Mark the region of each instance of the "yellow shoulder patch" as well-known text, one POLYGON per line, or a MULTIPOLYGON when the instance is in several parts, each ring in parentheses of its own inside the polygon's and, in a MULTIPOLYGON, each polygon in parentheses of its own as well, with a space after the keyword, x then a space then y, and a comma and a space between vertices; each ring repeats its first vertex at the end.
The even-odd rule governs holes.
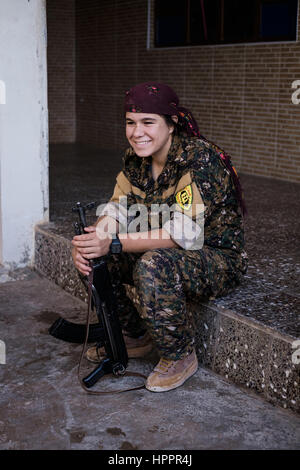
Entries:
POLYGON ((184 210, 189 210, 192 204, 193 200, 193 195, 192 186, 189 184, 175 194, 175 198, 178 205, 184 210))
POLYGON ((118 185, 121 189, 125 196, 126 195, 131 191, 131 184, 127 177, 125 175, 123 171, 121 171, 117 176, 116 181, 118 185))

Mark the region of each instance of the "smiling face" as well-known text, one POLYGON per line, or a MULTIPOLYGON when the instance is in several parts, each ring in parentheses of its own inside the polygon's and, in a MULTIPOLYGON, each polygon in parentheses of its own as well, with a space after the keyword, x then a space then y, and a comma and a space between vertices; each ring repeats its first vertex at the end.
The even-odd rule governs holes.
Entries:
POLYGON ((146 157, 150 156, 159 162, 163 162, 167 157, 170 146, 171 147, 173 127, 169 127, 163 117, 157 114, 138 113, 126 112, 126 136, 135 153, 140 157, 146 157))

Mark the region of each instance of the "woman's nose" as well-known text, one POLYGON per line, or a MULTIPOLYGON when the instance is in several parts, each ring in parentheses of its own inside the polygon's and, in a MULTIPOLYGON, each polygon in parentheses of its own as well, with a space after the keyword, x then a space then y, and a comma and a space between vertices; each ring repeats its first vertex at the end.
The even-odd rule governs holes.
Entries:
POLYGON ((144 134, 142 126, 136 125, 134 128, 133 132, 133 136, 135 137, 142 136, 144 134))

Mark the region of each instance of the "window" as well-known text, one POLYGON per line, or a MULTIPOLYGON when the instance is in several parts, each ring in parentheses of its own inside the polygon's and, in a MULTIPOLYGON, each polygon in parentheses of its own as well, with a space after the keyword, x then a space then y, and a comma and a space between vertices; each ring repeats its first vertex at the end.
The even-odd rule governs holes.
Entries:
POLYGON ((252 42, 281 41, 296 40, 298 0, 155 0, 155 47, 169 47, 208 44, 223 44, 252 42))

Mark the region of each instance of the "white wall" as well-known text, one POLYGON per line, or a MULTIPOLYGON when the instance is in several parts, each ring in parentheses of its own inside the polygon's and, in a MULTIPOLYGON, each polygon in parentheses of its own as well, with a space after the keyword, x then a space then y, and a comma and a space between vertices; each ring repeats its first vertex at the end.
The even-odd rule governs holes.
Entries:
POLYGON ((34 224, 48 220, 48 131, 46 37, 46 9, 45 0, 0 0, 0 80, 1 84, 0 109, 0 263, 10 267, 29 265, 33 263, 34 249, 34 224))

